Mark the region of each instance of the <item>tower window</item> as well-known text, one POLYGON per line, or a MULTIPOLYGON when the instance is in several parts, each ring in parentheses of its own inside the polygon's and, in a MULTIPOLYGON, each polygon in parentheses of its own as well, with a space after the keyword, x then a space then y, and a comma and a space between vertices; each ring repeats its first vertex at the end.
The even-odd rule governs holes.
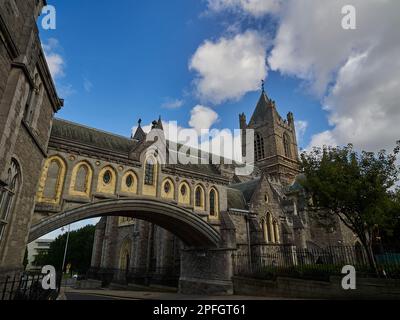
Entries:
POLYGON ((254 146, 255 160, 258 161, 265 158, 264 139, 257 133, 255 137, 254 144, 254 146))
POLYGON ((290 143, 290 139, 286 132, 283 136, 283 140, 285 156, 289 158, 291 158, 291 152, 290 143))

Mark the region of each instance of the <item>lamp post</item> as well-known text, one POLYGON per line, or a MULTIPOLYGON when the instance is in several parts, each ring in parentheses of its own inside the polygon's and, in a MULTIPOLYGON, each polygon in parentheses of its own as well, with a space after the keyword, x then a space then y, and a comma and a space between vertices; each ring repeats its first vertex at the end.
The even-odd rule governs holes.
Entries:
POLYGON ((66 260, 66 256, 68 248, 69 241, 70 229, 71 225, 69 225, 68 228, 66 243, 65 247, 63 260, 61 272, 61 284, 62 282, 62 278, 65 265, 66 260))

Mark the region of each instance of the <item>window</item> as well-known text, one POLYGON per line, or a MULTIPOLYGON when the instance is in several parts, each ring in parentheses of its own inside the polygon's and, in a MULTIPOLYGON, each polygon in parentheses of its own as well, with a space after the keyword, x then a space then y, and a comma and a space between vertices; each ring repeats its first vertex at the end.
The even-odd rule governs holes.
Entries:
POLYGON ((103 178, 103 182, 106 184, 110 184, 110 183, 112 180, 112 172, 111 174, 110 170, 108 170, 104 173, 103 178))
POLYGON ((210 207, 210 214, 211 216, 215 216, 217 215, 216 202, 216 194, 215 190, 211 190, 209 195, 210 207))
POLYGON ((187 188, 186 185, 182 185, 181 190, 182 197, 183 196, 185 196, 187 192, 187 188))
POLYGON ((130 173, 127 177, 125 182, 127 187, 130 188, 131 188, 134 182, 134 179, 132 175, 130 173))
POLYGON ((199 185, 196 189, 195 194, 195 206, 198 207, 203 207, 203 194, 202 189, 199 185))
POLYGON ((154 185, 154 165, 152 160, 150 159, 148 159, 145 166, 145 185, 154 185))
POLYGON ((283 140, 285 156, 289 158, 291 157, 290 139, 289 137, 286 133, 283 136, 283 140))
POLYGON ((169 181, 167 181, 164 185, 164 191, 167 195, 171 190, 171 185, 169 181))
POLYGON ((36 70, 35 69, 36 73, 34 77, 34 87, 29 89, 29 92, 26 104, 25 106, 24 117, 25 122, 32 126, 32 122, 34 122, 35 113, 37 113, 41 99, 40 99, 43 94, 43 85, 41 81, 40 77, 36 70))
POLYGON ((18 191, 19 183, 19 167, 16 161, 12 160, 11 166, 8 171, 7 185, 1 190, 0 197, 0 241, 2 240, 6 226, 14 204, 16 195, 18 191))
POLYGON ((75 187, 75 191, 86 193, 88 188, 88 175, 89 171, 86 165, 81 164, 77 172, 76 177, 75 187))
POLYGON ((255 156, 255 160, 258 161, 265 158, 264 140, 258 133, 255 135, 254 148, 255 156))

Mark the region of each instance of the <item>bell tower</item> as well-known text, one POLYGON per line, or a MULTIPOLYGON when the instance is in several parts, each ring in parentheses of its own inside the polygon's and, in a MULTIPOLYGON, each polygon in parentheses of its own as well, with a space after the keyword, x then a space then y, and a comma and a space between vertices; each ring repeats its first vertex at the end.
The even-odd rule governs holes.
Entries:
POLYGON ((282 118, 277 111, 275 102, 268 97, 264 89, 263 84, 261 95, 248 125, 244 114, 239 115, 240 128, 242 131, 242 154, 244 155, 246 148, 246 144, 245 129, 254 129, 254 159, 255 165, 268 175, 279 179, 284 184, 291 184, 299 172, 299 159, 298 150, 293 113, 289 112, 286 119, 282 118))

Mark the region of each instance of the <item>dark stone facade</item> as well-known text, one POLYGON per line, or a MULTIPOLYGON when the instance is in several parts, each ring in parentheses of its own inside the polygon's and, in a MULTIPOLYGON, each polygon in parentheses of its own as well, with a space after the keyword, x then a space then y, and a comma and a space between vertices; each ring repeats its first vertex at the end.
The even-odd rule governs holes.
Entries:
POLYGON ((36 24, 36 20, 45 1, 27 0, 6 0, 0 2, 0 179, 0 274, 11 273, 21 270, 32 216, 34 208, 34 199, 44 159, 47 157, 47 149, 53 116, 62 105, 62 101, 58 98, 44 55, 41 45, 36 24))

